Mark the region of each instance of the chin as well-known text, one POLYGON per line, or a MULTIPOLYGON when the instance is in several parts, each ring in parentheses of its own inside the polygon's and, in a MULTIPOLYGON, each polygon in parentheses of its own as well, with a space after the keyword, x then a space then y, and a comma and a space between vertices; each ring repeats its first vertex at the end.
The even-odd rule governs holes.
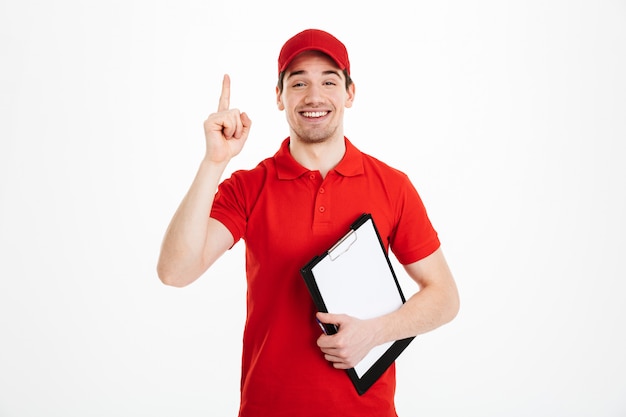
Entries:
POLYGON ((315 144, 324 143, 330 141, 333 136, 334 132, 322 131, 316 132, 307 132, 303 134, 296 132, 296 135, 299 141, 306 144, 315 144))
POLYGON ((324 143, 328 141, 329 141, 329 137, 325 136, 323 137, 313 137, 307 136, 303 137, 299 137, 300 142, 307 144, 317 144, 324 143))

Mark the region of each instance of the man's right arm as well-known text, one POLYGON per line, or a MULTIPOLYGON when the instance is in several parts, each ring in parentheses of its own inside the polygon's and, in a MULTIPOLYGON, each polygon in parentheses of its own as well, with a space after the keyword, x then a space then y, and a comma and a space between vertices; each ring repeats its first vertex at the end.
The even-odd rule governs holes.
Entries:
POLYGON ((233 244, 232 236, 226 227, 216 220, 209 217, 215 193, 223 168, 203 159, 191 186, 174 215, 168 227, 163 240, 157 268, 158 276, 164 284, 180 287, 187 285, 194 281, 206 271, 211 264, 233 244))
POLYGON ((159 277, 165 284, 180 287, 190 284, 206 271, 234 242, 230 232, 223 224, 209 216, 213 203, 215 193, 222 175, 230 159, 240 152, 249 134, 251 122, 247 115, 229 107, 230 97, 230 78, 226 75, 223 82, 218 111, 210 115, 204 123, 206 143, 206 153, 192 184, 169 224, 162 245, 157 270, 159 277))

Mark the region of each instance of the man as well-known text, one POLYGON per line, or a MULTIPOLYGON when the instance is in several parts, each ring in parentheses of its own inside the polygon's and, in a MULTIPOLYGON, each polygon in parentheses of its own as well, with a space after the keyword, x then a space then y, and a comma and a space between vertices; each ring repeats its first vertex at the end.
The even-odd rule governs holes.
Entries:
POLYGON ((220 184, 221 177, 229 161, 240 152, 249 135, 252 122, 247 114, 230 108, 230 78, 224 76, 218 110, 205 121, 206 152, 191 186, 170 223, 163 242, 158 267, 159 278, 167 285, 185 286, 203 274, 215 260, 241 239, 246 241, 247 313, 243 343, 240 417, 370 416, 383 417, 394 416, 395 368, 393 364, 366 393, 359 396, 343 369, 353 368, 374 346, 427 332, 452 320, 458 312, 459 304, 456 285, 440 248, 440 243, 418 194, 405 174, 361 152, 344 136, 343 125, 344 110, 352 106, 355 96, 347 50, 341 42, 327 32, 311 29, 297 34, 286 42, 279 55, 279 80, 276 92, 278 109, 285 112, 290 131, 277 153, 250 170, 237 171, 220 184), (345 233, 353 221, 364 212, 371 213, 386 247, 391 249, 420 289, 398 311, 374 319, 362 320, 345 315, 317 313, 299 270, 315 255, 320 254, 345 233), (339 327, 335 335, 322 335, 316 319, 339 327))

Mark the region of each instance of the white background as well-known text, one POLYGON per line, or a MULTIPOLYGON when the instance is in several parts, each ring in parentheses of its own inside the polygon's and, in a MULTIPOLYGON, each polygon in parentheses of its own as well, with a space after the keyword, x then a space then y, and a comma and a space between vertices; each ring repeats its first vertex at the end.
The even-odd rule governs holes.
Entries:
POLYGON ((288 131, 284 116, 275 106, 276 59, 282 42, 307 26, 329 30, 348 45, 357 89, 356 103, 347 113, 346 134, 358 147, 407 172, 423 197, 459 285, 463 308, 453 322, 416 340, 399 359, 397 405, 400 417, 626 416, 626 317, 624 260, 626 245, 626 1, 399 1, 369 2, 221 1, 4 1, 0 6, 0 417, 168 416, 236 416, 245 292, 243 243, 221 258, 211 272, 183 290, 162 285, 154 273, 161 239, 173 213, 192 180, 204 149, 202 122, 216 108, 223 73, 232 76, 232 105, 249 113, 254 127, 245 149, 228 169, 251 168, 262 158, 273 154, 288 131))

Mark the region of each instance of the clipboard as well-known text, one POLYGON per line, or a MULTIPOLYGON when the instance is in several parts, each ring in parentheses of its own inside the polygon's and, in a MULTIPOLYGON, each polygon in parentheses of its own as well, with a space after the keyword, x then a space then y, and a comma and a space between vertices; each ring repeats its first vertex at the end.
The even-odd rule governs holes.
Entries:
MULTIPOLYGON (((374 318, 397 310, 406 301, 382 241, 371 214, 364 212, 351 226, 348 232, 324 253, 311 259, 300 271, 318 311, 339 314, 345 314, 361 319, 374 318)), ((376 346, 354 367, 346 371, 359 395, 364 394, 399 356, 415 337, 410 337, 376 346)), ((324 330, 328 335, 338 332, 334 325, 323 324, 324 330)))

